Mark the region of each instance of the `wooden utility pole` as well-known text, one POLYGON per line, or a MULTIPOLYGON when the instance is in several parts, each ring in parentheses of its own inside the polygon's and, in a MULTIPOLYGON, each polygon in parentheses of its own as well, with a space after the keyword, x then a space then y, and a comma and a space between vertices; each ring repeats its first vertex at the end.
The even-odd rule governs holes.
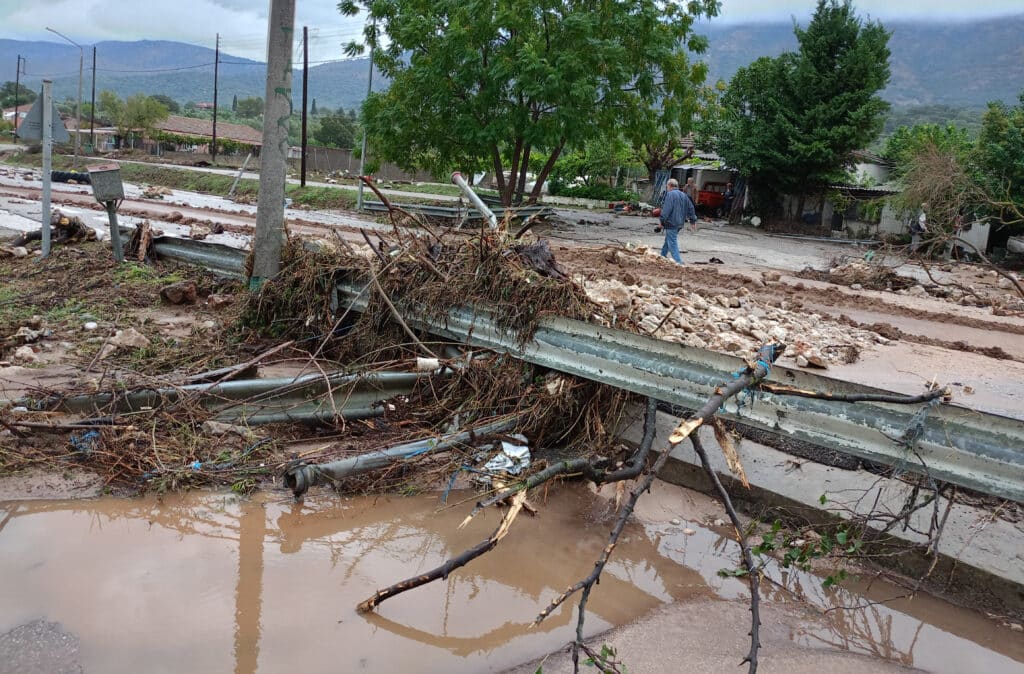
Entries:
POLYGON ((211 147, 211 163, 216 163, 217 149, 217 128, 218 94, 219 56, 219 32, 216 36, 215 59, 215 72, 213 98, 212 140, 211 147))
POLYGON ((16 69, 15 105, 14 124, 14 140, 17 141, 17 129, 19 125, 19 95, 20 83, 21 65, 24 58, 17 54, 16 69))
MULTIPOLYGON (((364 171, 367 149, 367 136, 365 124, 365 120, 362 120, 362 140, 359 169, 360 179, 364 175, 364 171)), ((375 45, 371 45, 369 64, 369 70, 367 92, 367 99, 372 92, 373 66, 373 60, 375 52, 375 45)), ((363 211, 363 182, 360 180, 357 193, 357 211, 363 211)), ((373 25, 375 30, 375 17, 373 25)))
POLYGON ((253 241, 253 265, 250 280, 250 289, 258 289, 265 280, 275 277, 279 271, 284 232, 284 208, 288 138, 288 124, 292 109, 292 60, 295 6, 297 0, 271 0, 269 17, 265 101, 256 229, 253 241))
POLYGON ((307 105, 308 83, 308 27, 303 26, 303 83, 302 106, 301 137, 300 183, 301 188, 306 186, 307 156, 307 105))
POLYGON ((92 52, 92 75, 90 121, 90 145, 92 149, 92 153, 95 154, 95 138, 94 133, 95 111, 95 96, 96 74, 96 47, 93 45, 92 52))

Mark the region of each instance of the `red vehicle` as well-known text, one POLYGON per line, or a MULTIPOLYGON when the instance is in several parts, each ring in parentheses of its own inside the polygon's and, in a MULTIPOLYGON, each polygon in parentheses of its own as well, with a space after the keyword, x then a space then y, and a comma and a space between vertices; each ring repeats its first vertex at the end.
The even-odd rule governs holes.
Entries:
POLYGON ((698 210, 709 212, 715 215, 719 215, 724 205, 724 194, 727 188, 727 183, 721 182, 708 182, 704 184, 703 189, 699 190, 696 206, 698 210))

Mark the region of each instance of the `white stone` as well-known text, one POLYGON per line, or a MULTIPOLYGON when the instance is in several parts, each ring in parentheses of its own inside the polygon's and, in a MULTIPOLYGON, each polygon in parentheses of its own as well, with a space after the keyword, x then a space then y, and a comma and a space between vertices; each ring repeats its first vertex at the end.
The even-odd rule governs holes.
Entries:
POLYGON ((91 322, 87 322, 83 325, 83 329, 87 331, 95 331, 98 327, 98 323, 93 321, 89 321, 91 322))
POLYGON ((21 346, 14 351, 13 356, 14 360, 19 362, 30 363, 37 361, 37 356, 30 346, 21 346))

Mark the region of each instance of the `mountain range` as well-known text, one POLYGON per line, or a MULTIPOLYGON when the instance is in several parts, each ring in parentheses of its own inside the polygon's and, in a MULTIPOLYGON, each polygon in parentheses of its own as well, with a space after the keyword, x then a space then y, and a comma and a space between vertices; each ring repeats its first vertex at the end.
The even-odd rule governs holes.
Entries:
MULTIPOLYGON (((972 22, 889 22, 892 78, 882 95, 896 107, 931 105, 978 108, 993 100, 1015 103, 1024 86, 1024 13, 1018 16, 972 22)), ((122 97, 137 93, 166 94, 181 103, 213 101, 214 50, 181 42, 143 40, 135 42, 97 42, 96 91, 112 90, 122 97)), ((710 49, 700 57, 709 64, 710 78, 728 80, 736 70, 761 56, 772 56, 797 47, 792 23, 732 24, 710 23, 699 25, 697 31, 709 37, 710 49)), ((0 82, 15 79, 16 56, 25 56, 26 66, 22 81, 37 90, 44 75, 51 77, 57 99, 77 96, 79 49, 65 44, 0 39, 0 82)), ((309 67, 310 100, 316 98, 318 108, 357 107, 365 96, 369 71, 367 58, 332 61, 309 67)), ((261 62, 221 52, 218 95, 222 105, 229 105, 232 97, 264 96, 265 69, 261 62)), ((83 100, 89 100, 91 79, 91 45, 86 46, 83 100)), ((301 70, 294 70, 293 93, 296 106, 301 102, 301 70)), ((388 82, 378 75, 374 76, 374 90, 384 89, 388 82)))

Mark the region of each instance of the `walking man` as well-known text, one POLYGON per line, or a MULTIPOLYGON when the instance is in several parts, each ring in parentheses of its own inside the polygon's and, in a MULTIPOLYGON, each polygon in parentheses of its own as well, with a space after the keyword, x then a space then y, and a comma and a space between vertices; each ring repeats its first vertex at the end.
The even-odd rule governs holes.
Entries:
POLYGON ((660 218, 660 229, 664 229, 665 239, 661 252, 662 256, 669 257, 677 263, 682 264, 679 252, 678 239, 679 232, 686 221, 696 225, 697 219, 694 204, 686 194, 679 189, 679 185, 677 179, 670 179, 667 184, 667 190, 662 207, 660 218))

